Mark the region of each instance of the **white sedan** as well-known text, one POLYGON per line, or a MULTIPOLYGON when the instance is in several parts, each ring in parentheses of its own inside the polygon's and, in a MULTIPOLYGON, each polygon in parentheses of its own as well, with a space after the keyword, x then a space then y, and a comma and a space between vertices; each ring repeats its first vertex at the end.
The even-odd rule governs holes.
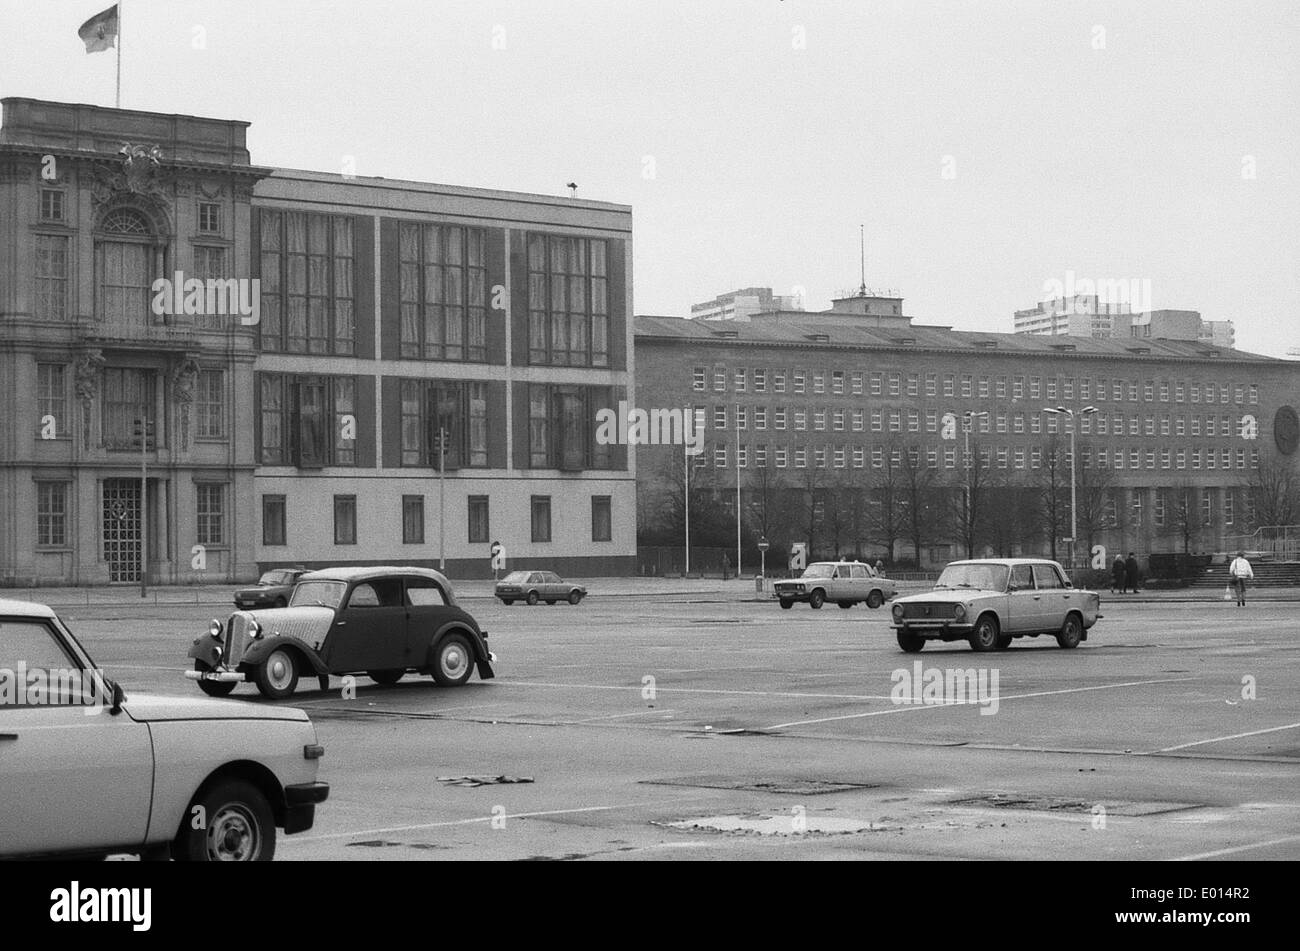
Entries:
POLYGON ((50 608, 36 603, 0 600, 0 857, 60 855, 94 857, 118 853, 196 861, 266 861, 274 857, 277 827, 289 835, 312 827, 316 805, 328 798, 329 786, 317 779, 322 750, 308 716, 299 709, 193 698, 130 695, 99 672, 74 636, 50 608))

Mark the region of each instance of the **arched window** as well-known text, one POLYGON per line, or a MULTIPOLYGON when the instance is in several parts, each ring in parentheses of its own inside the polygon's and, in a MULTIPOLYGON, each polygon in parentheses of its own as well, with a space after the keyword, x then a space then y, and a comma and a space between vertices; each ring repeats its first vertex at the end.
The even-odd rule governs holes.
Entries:
POLYGON ((128 208, 118 208, 110 211, 101 221, 96 241, 96 315, 105 323, 139 326, 151 324, 149 307, 155 268, 152 229, 144 216, 138 211, 128 208))

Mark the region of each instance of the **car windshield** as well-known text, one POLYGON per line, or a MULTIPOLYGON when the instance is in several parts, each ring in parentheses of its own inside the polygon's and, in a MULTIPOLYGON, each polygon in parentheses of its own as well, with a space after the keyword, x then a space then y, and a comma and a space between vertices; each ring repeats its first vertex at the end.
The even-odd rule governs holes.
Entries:
POLYGON ((337 608, 346 589, 346 583, 339 581, 308 581, 299 583, 294 589, 291 600, 290 606, 322 606, 330 608, 337 608))
POLYGON ((505 583, 523 583, 527 580, 529 573, 524 571, 513 571, 500 580, 505 583))
POLYGON ((830 578, 834 575, 835 566, 830 564, 813 564, 806 568, 800 577, 804 578, 813 579, 830 578))
POLYGON ((259 580, 259 584, 264 585, 271 585, 284 584, 288 582, 288 573, 280 570, 272 570, 262 574, 259 580))
POLYGON ((935 584, 936 588, 970 588, 1001 591, 1005 589, 1009 570, 1007 566, 996 564, 954 564, 946 567, 935 584))

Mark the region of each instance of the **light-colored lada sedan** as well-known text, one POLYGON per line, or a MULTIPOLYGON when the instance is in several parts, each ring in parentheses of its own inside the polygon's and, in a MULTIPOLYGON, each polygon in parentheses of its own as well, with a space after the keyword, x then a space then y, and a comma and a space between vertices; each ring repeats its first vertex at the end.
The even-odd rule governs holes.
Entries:
POLYGON ((100 857, 117 853, 195 861, 265 861, 274 857, 277 827, 287 835, 312 828, 316 804, 326 800, 330 787, 317 779, 322 748, 305 712, 289 707, 134 694, 105 677, 69 630, 50 608, 36 603, 0 600, 0 857, 100 857))
POLYGON ((926 640, 967 640, 976 652, 1007 648, 1015 637, 1055 636, 1061 648, 1076 648, 1099 618, 1100 596, 1096 592, 1075 588, 1059 563, 1050 560, 1021 558, 958 561, 947 565, 931 591, 897 599, 892 606, 892 619, 899 646, 906 652, 920 652, 926 640))

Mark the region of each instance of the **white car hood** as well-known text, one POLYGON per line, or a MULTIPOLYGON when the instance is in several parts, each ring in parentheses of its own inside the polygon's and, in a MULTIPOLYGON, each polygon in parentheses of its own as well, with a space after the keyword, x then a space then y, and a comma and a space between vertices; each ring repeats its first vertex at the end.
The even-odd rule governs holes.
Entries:
POLYGON ((133 720, 147 722, 160 721, 243 719, 265 719, 295 721, 305 721, 309 719, 303 709, 219 699, 155 695, 128 691, 124 708, 133 720))

